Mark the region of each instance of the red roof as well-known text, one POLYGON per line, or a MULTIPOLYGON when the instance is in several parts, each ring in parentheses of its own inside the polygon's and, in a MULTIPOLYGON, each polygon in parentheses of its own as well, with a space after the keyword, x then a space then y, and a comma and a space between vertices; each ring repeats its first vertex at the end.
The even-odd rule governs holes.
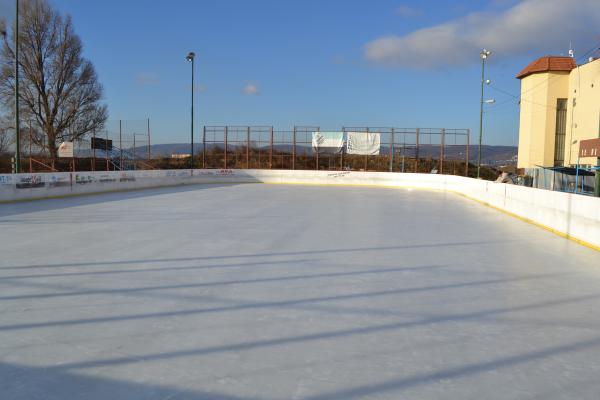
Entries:
POLYGON ((548 72, 563 71, 568 72, 577 67, 576 61, 572 57, 556 56, 545 56, 536 60, 531 63, 516 76, 517 79, 522 79, 532 74, 537 73, 548 72))

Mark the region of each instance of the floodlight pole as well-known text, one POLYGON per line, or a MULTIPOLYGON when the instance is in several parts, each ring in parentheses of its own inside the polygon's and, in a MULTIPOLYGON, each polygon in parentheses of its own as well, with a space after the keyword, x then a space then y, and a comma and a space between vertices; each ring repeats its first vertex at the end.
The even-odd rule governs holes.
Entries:
POLYGON ((477 172, 477 178, 480 179, 481 161, 482 146, 483 126, 483 116, 484 96, 485 74, 485 62, 489 53, 485 48, 480 54, 482 62, 481 79, 481 88, 480 109, 479 140, 478 149, 477 172))
POLYGON ((15 130, 16 140, 15 169, 15 173, 20 173, 20 129, 19 106, 19 0, 14 1, 16 5, 15 22, 15 29, 14 33, 15 39, 15 130))
POLYGON ((190 169, 193 169, 194 165, 194 67, 195 53, 191 51, 186 58, 188 62, 191 62, 192 71, 191 72, 191 83, 192 81, 191 90, 191 142, 190 165, 190 169))

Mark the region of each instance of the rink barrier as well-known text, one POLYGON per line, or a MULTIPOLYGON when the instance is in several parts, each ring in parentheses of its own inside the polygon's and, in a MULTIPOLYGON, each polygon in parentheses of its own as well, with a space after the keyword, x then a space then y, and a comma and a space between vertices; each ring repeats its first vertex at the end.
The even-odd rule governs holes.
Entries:
POLYGON ((0 175, 0 203, 8 202, 151 188, 198 184, 232 184, 249 183, 359 186, 368 187, 413 188, 454 192, 509 214, 592 248, 600 251, 600 198, 498 183, 450 175, 345 171, 268 170, 160 170, 96 172, 14 174, 0 175))

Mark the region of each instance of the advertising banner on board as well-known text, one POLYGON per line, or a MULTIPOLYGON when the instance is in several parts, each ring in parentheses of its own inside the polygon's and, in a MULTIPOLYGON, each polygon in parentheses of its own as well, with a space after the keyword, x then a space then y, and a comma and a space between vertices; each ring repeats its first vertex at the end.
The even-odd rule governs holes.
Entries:
POLYGON ((11 185, 13 184, 13 180, 12 175, 0 175, 0 185, 11 185))
POLYGON ((347 154, 368 155, 379 155, 380 149, 380 133, 362 132, 348 132, 347 149, 347 154))
POLYGON ((56 174, 52 174, 47 176, 47 183, 48 187, 54 188, 55 187, 63 187, 72 186, 72 183, 70 174, 66 173, 60 174, 62 173, 58 173, 56 174))
POLYGON ((45 186, 43 175, 26 175, 19 178, 16 184, 16 189, 23 189, 40 188, 45 186))

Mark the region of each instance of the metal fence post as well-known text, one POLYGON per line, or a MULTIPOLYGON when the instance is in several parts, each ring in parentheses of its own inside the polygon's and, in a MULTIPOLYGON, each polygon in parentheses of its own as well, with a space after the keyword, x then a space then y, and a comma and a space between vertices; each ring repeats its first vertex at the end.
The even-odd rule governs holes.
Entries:
POLYGON ((203 168, 206 168, 205 158, 206 152, 206 126, 203 126, 203 147, 202 160, 202 164, 203 168))
POLYGON ((269 169, 272 169, 273 163, 272 158, 273 160, 273 138, 274 130, 272 125, 270 128, 270 144, 269 163, 269 169))
POLYGON ((228 138, 228 126, 226 126, 224 132, 224 146, 225 150, 224 157, 224 169, 227 169, 227 156, 228 138))
POLYGON ((123 155, 122 136, 122 122, 123 121, 119 120, 119 140, 120 158, 120 170, 123 170, 123 155))
POLYGON ((465 176, 468 177, 469 171, 469 161, 470 141, 470 129, 468 129, 467 132, 467 136, 466 155, 466 161, 465 172, 465 176))
POLYGON ((246 134, 247 132, 246 149, 246 169, 249 169, 249 161, 250 143, 250 128, 248 125, 246 134))
POLYGON ((106 131, 106 135, 105 152, 106 170, 108 173, 109 169, 109 162, 108 145, 108 131, 106 131))
POLYGON ((439 173, 442 174, 443 172, 444 155, 445 137, 445 130, 443 127, 441 130, 441 136, 440 155, 440 168, 439 173))
MULTIPOLYGON (((367 172, 368 168, 368 155, 365 154, 365 158, 364 171, 367 172)), ((366 130, 367 136, 369 133, 369 129, 367 126, 366 130)))
POLYGON ((416 143, 415 162, 415 173, 418 173, 419 171, 419 150, 420 132, 420 128, 417 128, 416 131, 416 143))
POLYGON ((148 117, 147 121, 147 125, 148 143, 148 161, 150 161, 151 157, 151 146, 150 129, 150 120, 148 117))
POLYGON ((296 126, 294 126, 293 131, 293 135, 292 154, 292 170, 295 170, 296 152, 296 136, 297 130, 296 126))
MULTIPOLYGON (((341 157, 340 168, 342 170, 344 170, 344 150, 345 152, 344 140, 342 143, 342 147, 340 153, 341 157)), ((342 132, 342 139, 343 137, 344 136, 342 132)))
POLYGON ((261 152, 262 146, 263 130, 261 129, 257 129, 258 131, 258 144, 257 148, 258 162, 258 169, 262 169, 262 157, 261 159, 262 150, 261 152))
MULTIPOLYGON (((316 170, 319 170, 320 154, 319 155, 320 145, 316 150, 316 170)), ((317 132, 320 132, 320 127, 318 127, 317 130, 317 132)), ((312 142, 312 137, 311 140, 312 142)))
POLYGON ((315 150, 316 154, 316 170, 319 170, 319 148, 318 146, 315 150))
POLYGON ((29 171, 31 175, 33 169, 32 166, 32 124, 30 119, 29 122, 29 171))
POLYGON ((342 170, 344 169, 343 162, 344 158, 344 154, 347 148, 347 139, 346 128, 344 127, 342 127, 342 138, 346 140, 343 141, 343 148, 342 146, 341 156, 342 170))
MULTIPOLYGON (((91 164, 92 168, 92 171, 95 171, 95 165, 96 151, 95 146, 92 146, 92 156, 93 156, 91 164)), ((95 130, 93 130, 93 142, 95 142, 95 136, 96 138, 95 130)))
POLYGON ((401 168, 401 172, 404 173, 405 171, 405 144, 403 141, 401 152, 402 156, 401 161, 402 159, 401 168))
POLYGON ((394 151, 395 135, 395 131, 393 127, 391 130, 391 134, 390 153, 390 158, 389 171, 392 172, 393 172, 393 167, 394 151))

